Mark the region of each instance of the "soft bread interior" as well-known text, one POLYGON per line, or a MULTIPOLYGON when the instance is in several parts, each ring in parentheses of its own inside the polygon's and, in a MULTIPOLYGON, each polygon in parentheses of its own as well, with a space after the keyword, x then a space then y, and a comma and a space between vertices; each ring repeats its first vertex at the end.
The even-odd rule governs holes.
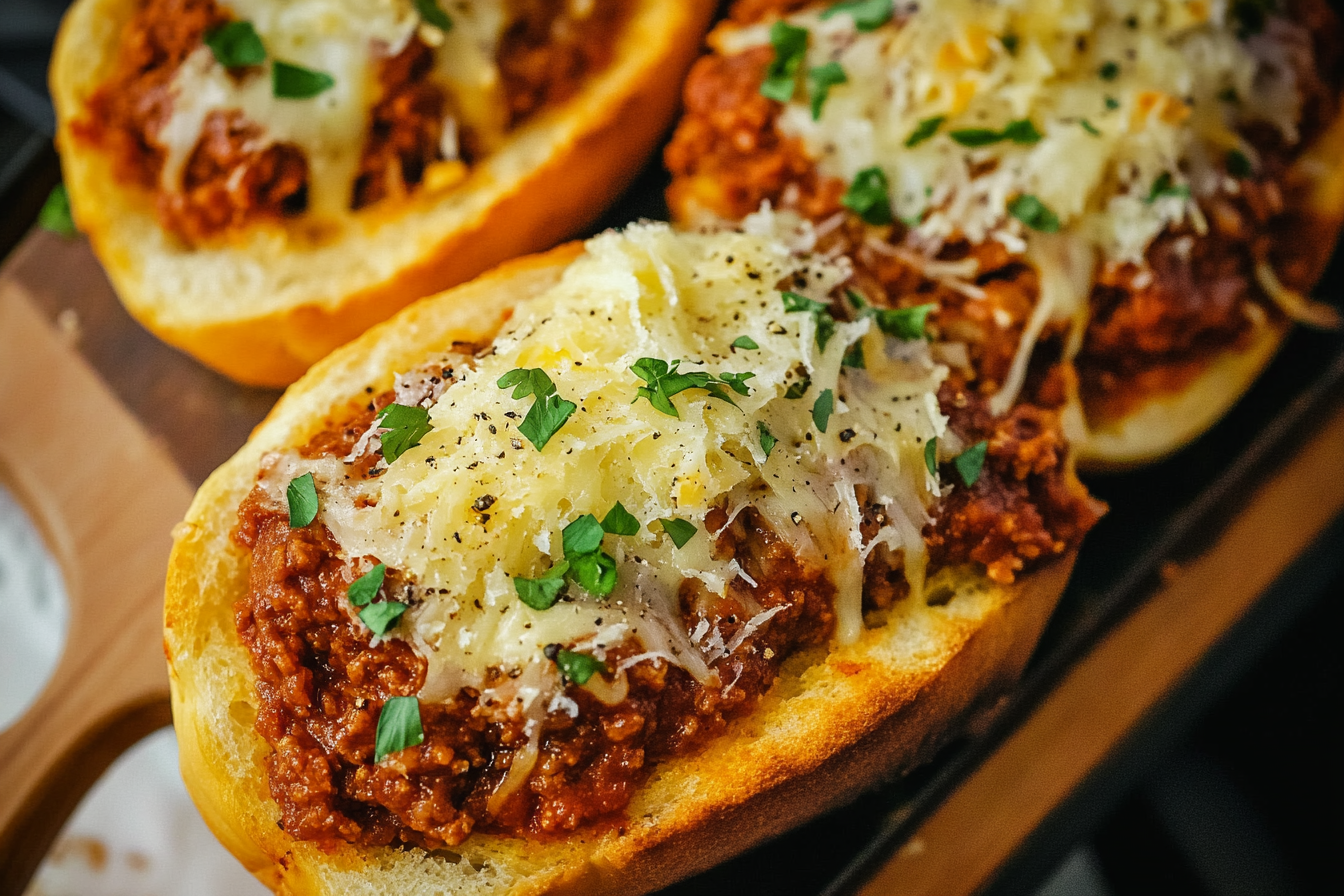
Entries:
POLYGON ((901 601, 852 645, 793 656, 760 707, 701 752, 661 764, 631 803, 623 827, 546 842, 474 834, 455 850, 337 848, 332 853, 290 838, 278 827, 279 810, 269 797, 262 761, 268 748, 252 728, 255 700, 247 654, 233 628, 232 605, 246 587, 247 557, 229 538, 239 503, 250 489, 261 457, 266 450, 303 442, 322 426, 330 409, 371 382, 379 384, 455 339, 485 340, 504 322, 513 306, 554 284, 579 247, 564 247, 549 254, 514 262, 468 285, 415 305, 315 366, 284 398, 241 451, 206 482, 177 532, 168 576, 165 633, 184 776, 211 828, 254 874, 278 892, 300 894, 425 894, 640 893, 692 874, 835 805, 928 756, 977 702, 998 692, 1020 673, 1065 583, 1072 554, 1006 588, 965 569, 945 570, 929 591, 947 601, 901 601))

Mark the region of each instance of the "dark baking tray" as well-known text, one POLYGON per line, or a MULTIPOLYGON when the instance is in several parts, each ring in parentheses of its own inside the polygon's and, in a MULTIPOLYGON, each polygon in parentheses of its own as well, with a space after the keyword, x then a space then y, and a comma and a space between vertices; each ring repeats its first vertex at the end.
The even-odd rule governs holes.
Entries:
MULTIPOLYGON (((1091 478, 1087 485, 1112 508, 1084 545, 1073 579, 1024 678, 972 736, 963 736, 944 747, 926 766, 796 830, 661 892, 661 896, 764 891, 779 896, 840 896, 854 891, 1034 708, 1079 658, 1155 589, 1164 565, 1192 555, 1260 475, 1293 444, 1320 411, 1344 394, 1344 338, 1298 328, 1257 386, 1211 432, 1170 460, 1136 472, 1091 478)), ((197 484, 238 447, 280 393, 237 386, 154 339, 127 316, 100 278, 94 290, 66 279, 89 278, 86 247, 42 233, 27 241, 8 261, 16 267, 38 266, 49 289, 37 290, 36 301, 53 320, 72 310, 77 314, 80 351, 143 424, 166 444, 188 479, 197 484), (72 309, 68 296, 82 297, 72 309)), ((655 158, 594 230, 642 218, 666 218, 662 195, 665 176, 655 158)), ((1317 293, 1337 303, 1344 292, 1344 265, 1337 256, 1317 293)), ((53 161, 49 149, 29 164, 29 185, 49 179, 53 161)))

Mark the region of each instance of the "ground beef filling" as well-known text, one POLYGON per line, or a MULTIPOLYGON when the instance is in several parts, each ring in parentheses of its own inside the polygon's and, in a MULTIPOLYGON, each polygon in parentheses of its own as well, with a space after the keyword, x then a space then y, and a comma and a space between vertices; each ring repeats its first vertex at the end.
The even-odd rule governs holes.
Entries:
MULTIPOLYGON (((750 509, 729 520, 722 510, 705 520, 720 558, 735 557, 745 572, 722 596, 707 593, 695 579, 684 582, 679 596, 688 633, 705 620, 730 642, 755 613, 783 607, 731 654, 712 663, 721 684, 706 688, 681 669, 645 660, 628 669, 629 696, 610 707, 579 687, 565 689, 579 709, 576 718, 557 710, 546 717, 538 761, 523 785, 493 814, 486 807, 526 740, 523 720, 469 687, 444 704, 422 706, 423 746, 398 753, 395 762, 372 764, 377 717, 387 697, 415 694, 423 684, 426 664, 405 642, 390 638, 373 647, 369 632, 350 614, 347 591, 357 571, 321 522, 291 530, 286 513, 256 488, 240 507, 235 539, 253 556, 249 591, 234 607, 236 625, 257 675, 257 730, 275 750, 267 761, 271 791, 281 810, 283 828, 294 836, 326 843, 456 845, 474 829, 545 837, 593 824, 619 824, 621 813, 655 761, 688 753, 723 732, 730 720, 750 712, 775 680, 782 660, 802 649, 827 642, 834 628, 833 589, 822 569, 801 559, 750 509)), ((1053 416, 1028 406, 1006 420, 994 421, 963 384, 943 390, 954 428, 964 439, 990 439, 989 457, 974 490, 956 489, 926 533, 935 568, 978 561, 999 582, 1071 548, 1096 518, 1096 507, 1068 491, 1060 475, 1063 445, 1053 416)), ((351 406, 300 451, 306 456, 345 456, 390 393, 351 406)), ((908 594, 900 557, 875 550, 865 567, 865 609, 885 608, 908 594)), ((881 507, 861 498, 869 537, 882 524, 881 507)), ((1048 372, 1033 376, 1030 389, 1041 396, 1060 391, 1048 372)), ((351 476, 378 475, 374 456, 352 465, 351 476)), ((611 664, 642 649, 633 642, 608 652, 611 664)), ((402 593, 397 573, 391 570, 385 593, 402 593)))
MULTIPOLYGON (((161 225, 190 243, 198 243, 261 220, 284 220, 307 210, 308 164, 302 148, 289 144, 265 143, 263 128, 235 111, 212 112, 186 165, 180 189, 163 190, 160 178, 166 155, 156 136, 172 115, 172 77, 188 55, 202 45, 205 34, 233 18, 216 0, 142 0, 139 10, 124 29, 114 74, 88 100, 88 114, 75 125, 75 135, 110 152, 117 178, 154 192, 161 225)), ((573 96, 586 78, 609 64, 629 4, 616 0, 598 0, 581 16, 567 0, 528 0, 518 8, 519 17, 502 38, 498 56, 510 126, 516 126, 543 109, 573 96)), ((370 111, 369 128, 349 206, 357 210, 417 188, 431 164, 442 159, 441 134, 451 105, 444 89, 432 81, 433 52, 417 35, 399 54, 383 59, 378 72, 382 96, 370 111)), ((465 127, 459 134, 458 160, 470 163, 484 151, 465 127)), ((256 76, 243 69, 238 77, 256 76)))
MULTIPOLYGON (((1204 368, 1213 354, 1248 338, 1253 318, 1280 314, 1255 283, 1254 263, 1267 259, 1287 286, 1307 291, 1328 259, 1337 222, 1322 222, 1296 212, 1286 173, 1296 153, 1337 116, 1341 77, 1340 35, 1336 16, 1322 0, 1294 0, 1287 12, 1310 30, 1314 45, 1296 59, 1304 106, 1301 142, 1290 147, 1264 126, 1247 127, 1245 134, 1263 160, 1254 176, 1240 180, 1237 195, 1221 195, 1205 204, 1209 235, 1167 232, 1152 244, 1145 271, 1131 265, 1109 265, 1100 270, 1091 299, 1093 314, 1077 366, 1088 409, 1111 415, 1153 393, 1178 389, 1204 368)), ((844 246, 858 264, 858 280, 873 287, 870 298, 904 306, 937 300, 941 309, 930 318, 939 337, 968 345, 977 391, 990 395, 1003 381, 1037 292, 1034 274, 1010 260, 998 244, 974 247, 955 242, 939 254, 938 261, 976 255, 981 264, 976 284, 990 301, 972 300, 925 277, 907 260, 890 253, 906 241, 906 229, 897 223, 886 234, 867 228, 838 203, 846 184, 820 175, 798 140, 779 133, 775 123, 782 105, 758 93, 774 50, 767 45, 727 56, 709 55, 695 63, 684 89, 685 112, 664 155, 673 177, 667 202, 681 220, 694 220, 706 214, 738 221, 768 200, 776 207, 793 209, 827 231, 823 247, 844 246), (845 222, 831 231, 836 214, 845 222)), ((738 0, 730 15, 743 24, 808 5, 790 0, 738 0)))

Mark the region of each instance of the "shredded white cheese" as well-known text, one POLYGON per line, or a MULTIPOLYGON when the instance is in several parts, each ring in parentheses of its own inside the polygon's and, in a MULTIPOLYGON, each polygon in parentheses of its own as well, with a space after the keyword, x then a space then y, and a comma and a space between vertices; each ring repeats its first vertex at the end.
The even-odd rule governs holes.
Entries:
POLYGON ((676 664, 707 685, 716 681, 709 664, 735 650, 775 613, 758 607, 734 637, 704 623, 690 635, 677 598, 683 580, 698 579, 710 594, 722 594, 741 571, 734 560, 715 558, 705 515, 720 506, 732 517, 749 505, 806 560, 822 567, 836 586, 837 640, 850 642, 862 632, 862 568, 869 546, 861 534, 857 487, 890 519, 876 538, 903 555, 916 591, 924 567, 922 530, 940 485, 924 466, 924 444, 947 430, 934 395, 947 370, 933 361, 927 343, 887 339, 865 320, 838 323, 823 351, 813 314, 787 311, 779 285, 820 301, 848 276, 848 267, 792 251, 772 237, 740 233, 678 235, 664 225, 644 224, 597 236, 552 291, 526 306, 473 367, 456 366, 456 379, 430 408, 431 431, 376 478, 352 482, 339 458, 306 459, 291 451, 271 456, 261 483, 279 507, 290 479, 312 471, 319 487, 320 515, 348 556, 387 564, 415 582, 411 609, 388 636, 408 638, 429 661, 422 699, 443 700, 466 685, 481 687, 491 669, 526 669, 542 662, 547 644, 578 645, 596 656, 631 637, 638 640, 644 658, 676 664), (520 601, 512 577, 538 577, 563 559, 562 529, 584 513, 603 519, 618 501, 640 522, 638 535, 605 537, 603 548, 617 561, 618 580, 613 594, 599 599, 570 584, 567 598, 542 611, 520 601), (643 382, 629 369, 642 358, 681 361, 681 371, 755 375, 746 380, 750 395, 731 394, 736 406, 694 388, 672 396, 675 418, 634 397, 643 382), (539 452, 518 429, 535 398, 516 399, 496 381, 515 368, 542 368, 576 410, 539 452), (695 534, 678 549, 659 521, 676 518, 695 526, 695 534), (842 368, 842 357, 856 340, 863 343, 867 369, 842 368), (835 402, 823 432, 815 408, 826 390, 835 402), (801 398, 788 397, 805 379, 811 381, 801 398), (777 440, 766 455, 761 430, 777 440), (757 349, 732 348, 745 335, 757 349))

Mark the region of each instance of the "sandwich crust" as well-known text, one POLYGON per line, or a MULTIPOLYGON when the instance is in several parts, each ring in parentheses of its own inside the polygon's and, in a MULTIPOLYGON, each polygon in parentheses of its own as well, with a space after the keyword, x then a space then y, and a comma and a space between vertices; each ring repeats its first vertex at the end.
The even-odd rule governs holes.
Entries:
POLYGON ((137 0, 80 0, 67 13, 52 56, 51 85, 58 116, 58 141, 73 211, 130 313, 155 334, 242 383, 286 385, 322 356, 414 299, 467 280, 510 257, 545 248, 580 231, 624 188, 667 125, 676 104, 679 78, 691 61, 715 4, 707 0, 672 4, 635 0, 620 31, 610 63, 587 79, 574 96, 544 108, 509 133, 501 146, 472 166, 462 182, 442 190, 418 189, 405 198, 388 198, 316 228, 304 218, 254 222, 225 239, 192 246, 162 227, 151 191, 118 175, 113 157, 77 134, 89 100, 112 75, 123 30, 137 10, 137 0))
MULTIPOLYGON (((267 789, 264 759, 270 749, 253 728, 258 702, 247 652, 234 626, 234 604, 248 589, 248 555, 230 536, 239 504, 252 488, 264 453, 312 439, 346 398, 456 341, 487 343, 516 306, 552 287, 581 249, 572 245, 510 263, 457 289, 417 304, 315 365, 285 396, 243 449, 206 482, 176 532, 167 583, 165 636, 184 779, 208 823, 226 846, 263 882, 282 893, 638 893, 657 888, 725 859, 927 759, 974 707, 998 694, 1019 675, 1063 587, 1075 555, 1071 551, 1004 586, 966 567, 943 570, 928 600, 900 600, 851 644, 806 650, 789 658, 757 708, 699 751, 662 761, 636 793, 621 823, 545 840, 475 833, 450 851, 320 844, 295 839, 279 827, 280 814, 267 789)), ((1065 486, 1081 497, 1082 489, 1069 473, 1065 486)))

